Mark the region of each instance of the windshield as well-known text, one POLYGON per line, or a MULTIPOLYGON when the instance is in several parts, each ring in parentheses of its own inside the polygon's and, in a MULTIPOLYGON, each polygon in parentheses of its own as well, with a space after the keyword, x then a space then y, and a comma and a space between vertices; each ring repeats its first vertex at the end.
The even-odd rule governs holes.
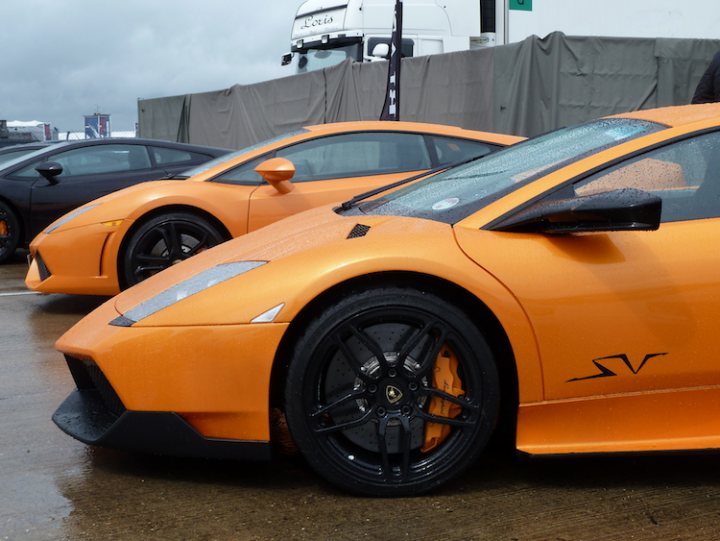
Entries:
POLYGON ((186 179, 205 172, 218 165, 253 151, 281 140, 288 139, 297 135, 310 131, 302 127, 301 129, 285 133, 281 135, 270 138, 234 152, 220 156, 193 168, 187 170, 173 177, 175 179, 186 179))
POLYGON ((0 156, 0 169, 9 169, 17 165, 26 161, 26 160, 41 156, 53 150, 66 146, 63 142, 58 144, 51 145, 25 153, 21 155, 13 155, 9 160, 4 160, 5 156, 0 156))
POLYGON ((361 211, 370 214, 397 215, 427 218, 452 224, 461 220, 499 198, 539 177, 593 153, 665 128, 660 124, 634 119, 604 119, 574 127, 566 128, 517 144, 464 165, 452 168, 360 206, 361 211))
POLYGON ((325 49, 309 49, 299 54, 297 69, 297 73, 302 73, 317 70, 338 64, 349 58, 353 60, 359 60, 361 49, 361 43, 354 43, 343 46, 325 49))
POLYGON ((24 156, 38 149, 28 148, 20 148, 16 149, 4 151, 0 154, 0 167, 4 163, 12 160, 19 157, 24 156))

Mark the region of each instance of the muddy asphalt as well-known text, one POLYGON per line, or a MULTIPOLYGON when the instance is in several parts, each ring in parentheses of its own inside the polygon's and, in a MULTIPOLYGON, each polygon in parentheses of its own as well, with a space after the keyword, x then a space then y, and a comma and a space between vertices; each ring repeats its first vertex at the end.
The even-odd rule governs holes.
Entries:
POLYGON ((142 539, 273 540, 313 539, 464 540, 720 540, 720 454, 566 458, 528 458, 501 447, 485 456, 459 480, 428 496, 394 500, 351 497, 335 490, 314 476, 299 457, 280 457, 267 464, 162 458, 87 447, 64 434, 49 420, 53 411, 74 387, 62 357, 53 348, 54 341, 75 322, 105 299, 100 298, 30 294, 25 290, 23 253, 13 263, 0 266, 0 539, 142 539))

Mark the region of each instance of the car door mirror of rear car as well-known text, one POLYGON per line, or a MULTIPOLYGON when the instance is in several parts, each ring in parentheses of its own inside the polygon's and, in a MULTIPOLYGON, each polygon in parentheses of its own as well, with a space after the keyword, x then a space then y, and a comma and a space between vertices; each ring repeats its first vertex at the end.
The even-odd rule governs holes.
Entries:
POLYGON ((58 182, 57 176, 63 173, 63 166, 56 162, 44 162, 36 167, 35 170, 52 184, 57 184, 58 182))
POLYGON ((655 230, 659 228, 662 208, 662 201, 660 197, 640 190, 628 188, 564 199, 549 199, 541 201, 509 217, 492 227, 493 230, 561 234, 588 232, 639 230, 655 230))
POLYGON ((262 176, 265 181, 271 185, 281 194, 285 194, 290 192, 295 188, 291 181, 295 173, 295 166, 291 161, 285 158, 277 157, 263 161, 254 170, 262 176))

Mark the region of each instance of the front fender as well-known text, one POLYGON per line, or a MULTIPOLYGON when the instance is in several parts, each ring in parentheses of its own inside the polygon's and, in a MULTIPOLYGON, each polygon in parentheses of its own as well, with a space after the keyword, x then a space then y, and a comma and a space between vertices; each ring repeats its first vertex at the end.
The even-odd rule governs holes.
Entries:
MULTIPOLYGON (((135 324, 139 326, 233 325, 247 323, 273 307, 284 304, 274 323, 291 323, 307 305, 327 291, 346 282, 371 274, 390 272, 404 272, 422 274, 453 283, 475 296, 493 312, 507 333, 517 364, 522 401, 542 400, 542 380, 537 349, 532 329, 523 311, 511 293, 491 275, 471 260, 459 249, 450 226, 431 221, 405 218, 367 217, 362 223, 370 227, 366 235, 359 238, 348 238, 348 233, 356 223, 356 218, 339 218, 325 223, 321 231, 300 232, 300 238, 288 237, 286 242, 263 242, 263 236, 273 236, 267 229, 241 239, 257 247, 243 252, 241 260, 263 260, 269 263, 174 304, 135 324), (307 235, 307 249, 297 249, 303 235, 307 235)), ((145 299, 147 295, 132 296, 117 304, 119 311, 123 312, 145 299)), ((209 267, 209 260, 197 265, 198 270, 209 267)), ((158 291, 165 289, 158 281, 151 289, 158 291)), ((223 260, 219 251, 213 258, 219 263, 223 260)), ((178 282, 166 280, 170 286, 178 282)))

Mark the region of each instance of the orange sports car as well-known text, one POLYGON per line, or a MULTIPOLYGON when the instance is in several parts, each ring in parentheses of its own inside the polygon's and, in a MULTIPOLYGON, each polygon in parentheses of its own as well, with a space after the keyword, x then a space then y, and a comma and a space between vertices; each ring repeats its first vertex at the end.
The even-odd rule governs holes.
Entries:
POLYGON ((377 495, 408 495, 436 488, 472 463, 497 428, 515 428, 517 449, 531 455, 720 448, 720 372, 717 361, 720 303, 720 104, 649 110, 610 117, 553 132, 389 191, 311 210, 219 246, 148 279, 99 307, 57 341, 78 387, 53 415, 60 428, 86 443, 157 452, 216 457, 268 458, 271 450, 271 411, 283 410, 293 440, 310 465, 327 480, 352 492, 377 495))
POLYGON ((294 213, 324 204, 335 202, 414 174, 483 155, 524 138, 466 130, 448 126, 402 122, 348 122, 308 127, 222 157, 186 172, 173 180, 144 183, 93 201, 65 215, 41 232, 30 245, 33 262, 26 281, 29 288, 42 292, 111 295, 207 248, 261 227, 294 213))

